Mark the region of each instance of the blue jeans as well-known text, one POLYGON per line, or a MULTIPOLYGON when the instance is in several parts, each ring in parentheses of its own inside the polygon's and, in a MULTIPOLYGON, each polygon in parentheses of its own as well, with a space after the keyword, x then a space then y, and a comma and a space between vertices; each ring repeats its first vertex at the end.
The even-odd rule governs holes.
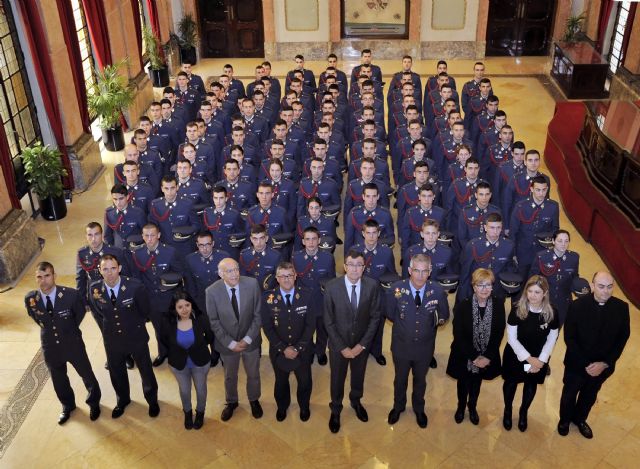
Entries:
POLYGON ((179 386, 179 391, 183 409, 184 411, 188 412, 192 410, 191 396, 192 380, 196 390, 196 412, 205 412, 207 393, 207 377, 210 367, 210 362, 203 366, 195 366, 192 368, 185 367, 181 370, 171 367, 170 368, 175 376, 179 386))

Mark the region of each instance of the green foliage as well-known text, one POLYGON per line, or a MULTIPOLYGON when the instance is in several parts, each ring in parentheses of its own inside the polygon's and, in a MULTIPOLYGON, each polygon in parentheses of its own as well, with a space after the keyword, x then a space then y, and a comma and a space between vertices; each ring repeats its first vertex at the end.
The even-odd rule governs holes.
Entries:
POLYGON ((64 169, 61 158, 61 153, 56 149, 49 146, 43 146, 41 142, 37 142, 33 145, 24 149, 21 155, 25 170, 25 175, 27 180, 32 186, 33 190, 41 200, 50 197, 60 197, 63 193, 62 177, 67 175, 66 169, 64 169))
POLYGON ((196 47, 198 38, 197 33, 197 25, 194 20, 192 14, 186 14, 178 23, 178 30, 180 42, 180 47, 187 49, 188 48, 196 47))
POLYGON ((153 70, 159 70, 166 67, 166 60, 164 56, 161 52, 161 44, 159 38, 155 36, 153 32, 146 24, 143 28, 142 33, 146 48, 146 52, 150 63, 150 68, 153 70))
POLYGON ((133 102, 135 95, 135 91, 133 86, 128 84, 128 79, 120 74, 120 68, 126 64, 126 59, 118 63, 108 66, 102 71, 96 70, 97 82, 88 90, 87 97, 89 111, 92 118, 97 117, 101 117, 100 127, 104 129, 114 128, 118 125, 121 113, 125 109, 133 102))
POLYGON ((568 42, 575 42, 578 38, 578 33, 580 33, 582 28, 582 23, 586 17, 584 12, 577 16, 570 16, 566 21, 566 28, 565 33, 563 37, 563 41, 568 42))

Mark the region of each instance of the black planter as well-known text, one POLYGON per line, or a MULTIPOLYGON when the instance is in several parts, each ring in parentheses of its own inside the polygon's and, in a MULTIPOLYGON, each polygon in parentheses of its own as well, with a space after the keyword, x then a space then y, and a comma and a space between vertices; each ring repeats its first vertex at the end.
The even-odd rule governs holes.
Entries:
POLYGON ((180 51, 181 63, 189 63, 193 65, 195 65, 197 61, 196 47, 191 47, 189 48, 180 48, 180 51))
POLYGON ((67 209, 65 200, 64 195, 61 195, 57 197, 50 197, 43 199, 39 200, 40 204, 40 208, 42 217, 46 220, 52 221, 59 220, 67 216, 67 209))
POLYGON ((168 68, 165 68, 157 70, 149 69, 149 73, 154 87, 165 87, 169 85, 170 81, 168 68))
POLYGON ((122 127, 119 125, 113 128, 102 129, 102 138, 105 146, 108 151, 119 151, 123 149, 125 145, 124 134, 122 127))

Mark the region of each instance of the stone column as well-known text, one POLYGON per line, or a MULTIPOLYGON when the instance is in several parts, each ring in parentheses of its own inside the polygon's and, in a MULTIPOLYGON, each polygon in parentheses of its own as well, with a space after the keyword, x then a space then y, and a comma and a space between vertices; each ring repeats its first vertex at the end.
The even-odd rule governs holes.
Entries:
POLYGON ((264 42, 264 48, 265 58, 268 60, 276 60, 277 50, 275 29, 274 6, 273 0, 263 0, 262 5, 263 10, 264 42))
POLYGON ((476 34, 476 58, 479 59, 484 58, 486 50, 486 39, 488 19, 489 5, 489 0, 480 0, 478 15, 477 27, 476 34))

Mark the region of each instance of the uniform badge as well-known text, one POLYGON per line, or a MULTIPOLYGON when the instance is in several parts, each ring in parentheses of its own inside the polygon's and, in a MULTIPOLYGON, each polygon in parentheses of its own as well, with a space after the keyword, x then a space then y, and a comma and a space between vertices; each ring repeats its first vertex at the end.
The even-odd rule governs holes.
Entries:
POLYGON ((123 291, 126 291, 126 287, 127 286, 123 285, 119 288, 123 291))
POLYGON ((57 296, 59 297, 57 298, 62 298, 63 297, 63 293, 61 292, 59 292, 57 296))
POLYGON ((269 294, 266 301, 267 301, 267 304, 273 304, 274 300, 274 296, 273 294, 269 294))
POLYGON ((96 300, 98 300, 101 296, 100 292, 98 288, 94 288, 93 291, 93 298, 96 300))
POLYGON ((398 288, 396 288, 394 293, 394 297, 397 299, 399 299, 402 295, 402 293, 400 289, 398 288))
POLYGON ((405 315, 404 313, 400 313, 400 319, 403 320, 404 320, 405 316, 405 315))
POLYGON ((300 297, 299 293, 296 293, 295 295, 295 299, 298 299, 296 300, 300 299, 300 297))
POLYGON ((36 306, 36 301, 33 297, 29 299, 29 305, 33 310, 36 306))

